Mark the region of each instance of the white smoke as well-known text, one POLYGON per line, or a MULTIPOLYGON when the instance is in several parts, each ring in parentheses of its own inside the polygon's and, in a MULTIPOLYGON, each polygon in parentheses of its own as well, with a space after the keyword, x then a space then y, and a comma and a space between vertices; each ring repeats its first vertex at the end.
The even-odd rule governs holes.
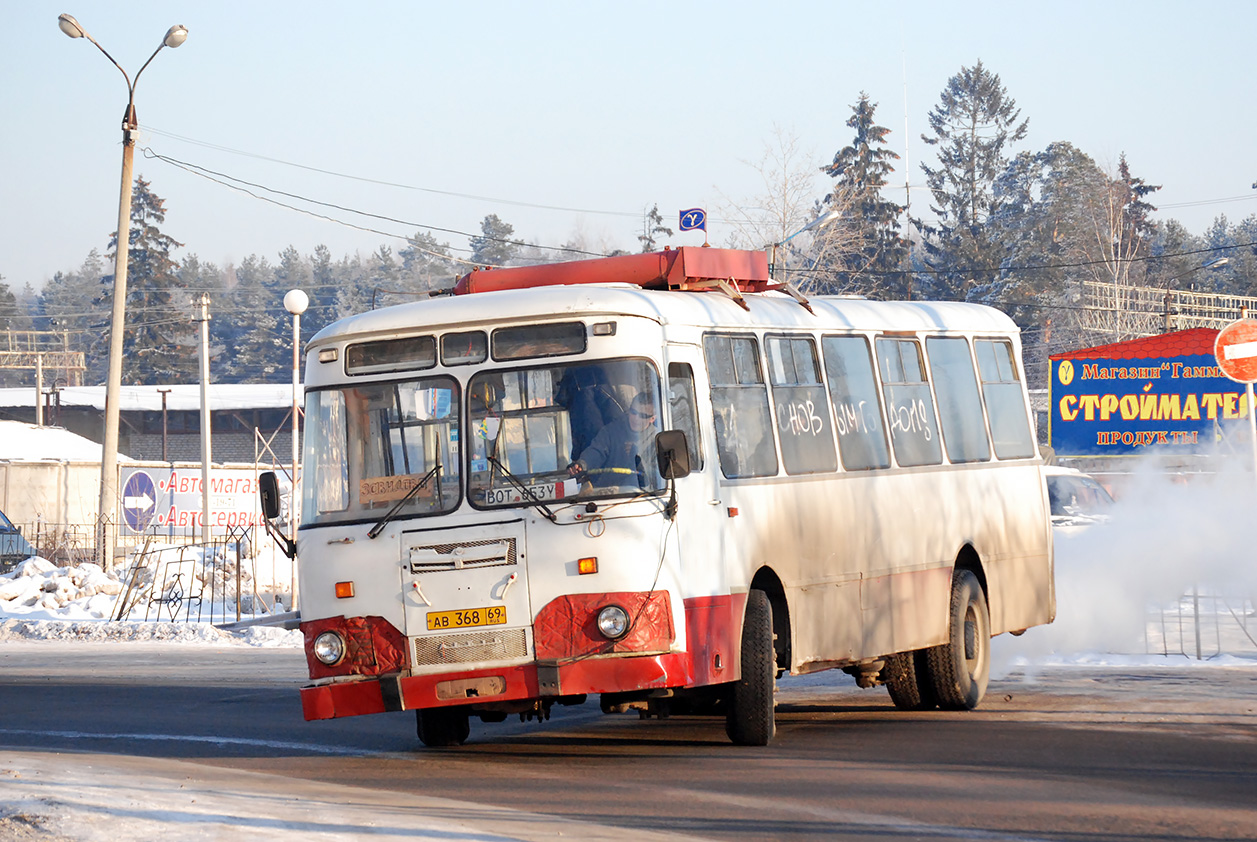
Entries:
MULTIPOLYGON (((1055 558, 1057 617, 1053 625, 1032 629, 1019 639, 1005 635, 995 640, 993 674, 1001 674, 1014 665, 1083 653, 1162 654, 1161 642, 1151 646, 1149 619, 1165 606, 1176 612, 1181 598, 1194 589, 1239 596, 1229 604, 1248 611, 1257 592, 1257 550, 1249 535, 1257 519, 1257 483, 1245 457, 1232 457, 1222 461, 1217 473, 1169 474, 1150 461, 1142 464, 1116 488, 1117 503, 1109 521, 1070 535, 1056 535, 1055 558)), ((1257 654, 1257 645, 1244 641, 1248 654, 1257 654)), ((1246 634, 1257 632, 1251 623, 1246 634)))

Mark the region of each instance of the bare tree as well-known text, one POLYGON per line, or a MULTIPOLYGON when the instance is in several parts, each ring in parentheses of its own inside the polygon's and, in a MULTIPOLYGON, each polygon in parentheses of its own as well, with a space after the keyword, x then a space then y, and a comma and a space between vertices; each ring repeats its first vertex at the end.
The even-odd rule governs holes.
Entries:
POLYGON ((822 158, 802 150, 795 132, 774 125, 771 137, 765 143, 759 160, 743 162, 759 174, 763 192, 742 200, 735 200, 722 193, 721 215, 732 230, 726 240, 728 247, 750 249, 777 248, 771 253, 776 280, 785 280, 803 291, 829 291, 818 283, 814 269, 823 259, 846 254, 857 249, 857 230, 849 213, 850 197, 834 196, 824 209, 816 199, 827 191, 820 178, 822 158), (807 231, 802 230, 823 214, 832 212, 832 219, 807 231))

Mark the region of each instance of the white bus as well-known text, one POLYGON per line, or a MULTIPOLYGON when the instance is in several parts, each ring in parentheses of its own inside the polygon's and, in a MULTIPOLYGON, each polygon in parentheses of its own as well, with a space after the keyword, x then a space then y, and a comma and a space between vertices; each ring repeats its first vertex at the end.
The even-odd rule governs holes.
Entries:
POLYGON ((312 683, 300 691, 306 720, 415 709, 419 739, 428 746, 462 744, 470 719, 547 718, 553 704, 577 704, 598 693, 604 712, 722 715, 734 743, 764 745, 775 735, 775 678, 841 667, 864 687, 885 684, 898 708, 973 709, 986 691, 991 636, 1050 622, 1055 613, 1050 517, 1013 322, 994 309, 958 303, 896 303, 775 292, 763 252, 684 248, 659 253, 471 273, 449 295, 349 317, 321 331, 307 345, 302 513, 297 541, 302 629, 312 683))

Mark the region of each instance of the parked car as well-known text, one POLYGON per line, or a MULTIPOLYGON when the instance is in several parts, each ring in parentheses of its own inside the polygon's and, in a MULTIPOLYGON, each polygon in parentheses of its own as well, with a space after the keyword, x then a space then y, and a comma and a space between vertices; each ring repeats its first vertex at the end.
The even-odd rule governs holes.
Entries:
POLYGON ((19 562, 36 554, 35 550, 22 535, 20 529, 12 524, 13 523, 0 511, 0 572, 5 572, 9 570, 19 562))
POLYGON ((1049 466, 1045 469, 1049 498, 1051 517, 1054 528, 1059 530, 1074 531, 1107 520, 1114 502, 1112 496, 1099 482, 1089 475, 1074 469, 1057 466, 1049 466))

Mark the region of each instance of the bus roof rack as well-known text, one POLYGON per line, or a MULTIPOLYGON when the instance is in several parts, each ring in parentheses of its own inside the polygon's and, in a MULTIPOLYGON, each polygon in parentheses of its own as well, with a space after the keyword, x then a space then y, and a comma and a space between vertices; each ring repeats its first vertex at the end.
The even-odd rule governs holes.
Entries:
POLYGON ((745 309, 749 309, 741 293, 784 290, 811 311, 806 299, 787 284, 774 281, 769 272, 767 254, 761 251, 684 246, 663 251, 532 266, 503 268, 479 268, 458 278, 453 291, 456 295, 559 285, 626 283, 646 288, 692 291, 718 290, 725 293, 745 309))

